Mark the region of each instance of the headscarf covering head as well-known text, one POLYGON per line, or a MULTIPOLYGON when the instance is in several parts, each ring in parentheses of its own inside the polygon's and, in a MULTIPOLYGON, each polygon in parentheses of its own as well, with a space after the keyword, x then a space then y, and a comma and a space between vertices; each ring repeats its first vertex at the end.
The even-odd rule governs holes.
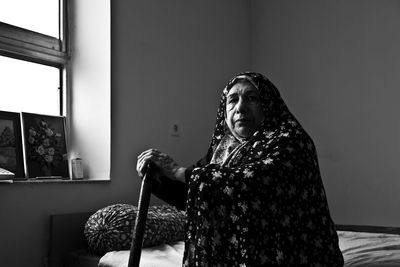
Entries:
POLYGON ((226 118, 226 103, 228 94, 231 88, 236 84, 244 80, 249 82, 258 92, 260 97, 265 119, 261 126, 262 130, 273 130, 282 120, 286 120, 290 118, 295 121, 295 118, 291 115, 278 90, 272 82, 262 74, 254 72, 243 72, 238 74, 230 80, 224 88, 220 100, 215 129, 212 137, 209 154, 214 150, 222 138, 227 132, 227 128, 225 120, 226 118))

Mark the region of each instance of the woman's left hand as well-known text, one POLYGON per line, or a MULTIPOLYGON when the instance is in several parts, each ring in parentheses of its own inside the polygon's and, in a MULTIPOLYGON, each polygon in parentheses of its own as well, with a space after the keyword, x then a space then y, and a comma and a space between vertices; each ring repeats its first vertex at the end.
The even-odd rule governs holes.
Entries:
POLYGON ((143 177, 145 170, 149 161, 153 162, 160 170, 163 174, 171 179, 175 180, 179 180, 185 183, 185 172, 186 168, 179 166, 171 157, 164 153, 163 153, 156 149, 149 149, 139 154, 137 162, 137 169, 139 176, 143 177))

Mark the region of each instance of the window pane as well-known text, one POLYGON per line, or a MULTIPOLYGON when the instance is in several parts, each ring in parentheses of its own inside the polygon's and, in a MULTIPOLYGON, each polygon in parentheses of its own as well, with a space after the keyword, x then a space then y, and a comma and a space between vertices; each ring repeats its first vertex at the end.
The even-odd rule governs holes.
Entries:
POLYGON ((59 22, 58 18, 59 14, 59 0, 40 0, 36 1, 28 0, 0 0, 0 21, 30 30, 55 37, 55 38, 59 38, 59 22))
POLYGON ((0 71, 1 75, 0 84, 0 110, 19 112, 28 112, 51 115, 60 115, 60 111, 59 76, 59 69, 57 68, 15 59, 0 56, 0 71))

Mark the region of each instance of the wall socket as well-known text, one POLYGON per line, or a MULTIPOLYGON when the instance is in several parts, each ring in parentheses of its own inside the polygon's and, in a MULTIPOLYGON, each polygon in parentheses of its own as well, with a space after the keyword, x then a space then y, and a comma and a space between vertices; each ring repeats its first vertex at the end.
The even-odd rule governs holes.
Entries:
POLYGON ((176 121, 171 121, 169 127, 170 136, 173 137, 180 137, 181 133, 181 128, 180 124, 176 121))

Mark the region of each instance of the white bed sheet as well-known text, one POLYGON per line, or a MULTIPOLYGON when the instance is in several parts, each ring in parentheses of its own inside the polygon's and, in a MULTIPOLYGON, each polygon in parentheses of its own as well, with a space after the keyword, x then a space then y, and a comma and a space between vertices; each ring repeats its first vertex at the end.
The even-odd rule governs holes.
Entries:
MULTIPOLYGON (((182 266, 182 262, 184 249, 184 242, 180 241, 172 245, 168 244, 152 247, 142 249, 141 257, 140 262, 140 267, 178 267, 182 266)), ((102 257, 99 262, 99 267, 127 267, 129 258, 129 251, 125 250, 126 251, 115 251, 109 252, 102 257)))
MULTIPOLYGON (((345 261, 345 267, 400 267, 400 235, 343 231, 338 231, 339 241, 339 245, 345 261)), ((184 242, 179 242, 173 245, 164 245, 143 249, 140 262, 140 267, 181 267, 184 247, 184 242)), ((99 263, 99 267, 127 267, 129 256, 129 251, 114 251, 108 253, 101 258, 99 263)))
POLYGON ((345 267, 400 267, 400 235, 358 232, 342 231, 338 231, 339 241, 339 245, 345 261, 345 267))

